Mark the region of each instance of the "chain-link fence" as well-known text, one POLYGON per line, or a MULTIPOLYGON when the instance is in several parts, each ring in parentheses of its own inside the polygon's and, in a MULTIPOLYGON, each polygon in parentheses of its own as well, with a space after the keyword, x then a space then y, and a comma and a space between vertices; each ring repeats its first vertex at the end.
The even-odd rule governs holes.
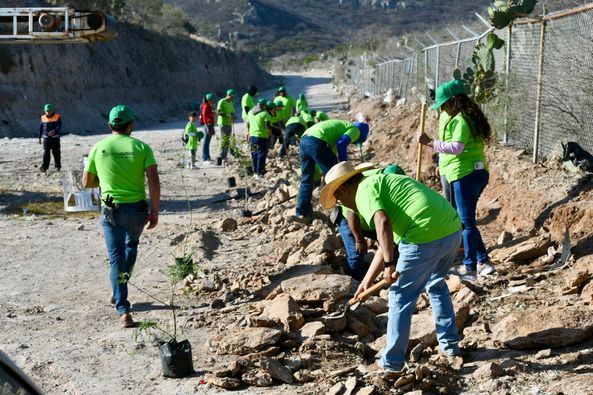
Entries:
MULTIPOLYGON (((532 151, 534 161, 543 156, 547 156, 557 149, 561 141, 575 141, 593 153, 593 43, 593 4, 587 4, 577 8, 555 12, 542 17, 517 21, 507 30, 495 32, 506 41, 504 48, 495 52, 496 70, 499 76, 498 96, 493 102, 483 107, 500 139, 506 143, 532 151)), ((472 36, 460 39, 449 31, 456 40, 439 43, 430 36, 435 45, 425 46, 404 59, 392 60, 374 65, 363 60, 364 67, 353 81, 359 90, 369 96, 383 95, 389 91, 402 98, 426 97, 426 92, 439 84, 451 79, 456 68, 463 70, 470 65, 473 48, 493 29, 477 34, 464 27, 472 36)))

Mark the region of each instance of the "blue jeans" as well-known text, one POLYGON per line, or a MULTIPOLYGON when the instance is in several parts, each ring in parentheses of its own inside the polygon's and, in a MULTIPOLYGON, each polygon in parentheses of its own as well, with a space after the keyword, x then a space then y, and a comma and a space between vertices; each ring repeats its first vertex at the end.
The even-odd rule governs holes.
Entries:
POLYGON ((488 183, 489 177, 489 173, 485 170, 476 170, 468 175, 452 183, 452 186, 457 210, 463 225, 464 263, 468 270, 476 270, 477 262, 487 262, 489 259, 486 249, 476 223, 476 211, 477 203, 482 192, 488 183))
POLYGON ((397 264, 397 269, 400 273, 400 277, 391 287, 389 293, 389 306, 386 347, 381 356, 380 364, 384 369, 399 370, 403 368, 410 335, 412 316, 419 296, 425 288, 429 297, 436 325, 436 333, 440 349, 448 355, 455 355, 459 353, 459 337, 456 325, 453 305, 445 279, 448 271, 456 256, 461 238, 461 230, 451 235, 432 242, 420 244, 409 244, 402 242, 398 245, 400 254, 397 264))
POLYGON ((254 175, 255 174, 263 175, 265 172, 265 166, 266 158, 268 150, 268 144, 269 138, 263 138, 250 136, 252 165, 254 175))
POLYGON ((119 315, 129 312, 130 308, 130 304, 127 299, 128 293, 127 281, 133 269, 136 260, 139 238, 143 230, 148 214, 148 206, 145 200, 135 203, 123 203, 119 205, 119 208, 113 211, 113 218, 115 226, 111 223, 107 207, 102 207, 101 222, 110 263, 110 277, 115 305, 117 311, 119 315))
POLYGON ((366 273, 367 268, 364 261, 364 255, 359 253, 356 249, 356 240, 348 224, 348 220, 341 215, 341 219, 337 221, 337 226, 343 241, 347 256, 347 260, 350 276, 359 281, 363 279, 366 273))
POLYGON ((211 160, 210 153, 210 144, 212 137, 214 134, 214 125, 204 125, 204 139, 202 147, 202 159, 203 161, 207 161, 211 160))
POLYGON ((301 139, 300 146, 301 174, 301 180, 298 194, 296 210, 296 215, 304 216, 311 219, 313 215, 313 210, 311 201, 313 189, 315 169, 315 165, 318 164, 323 174, 327 173, 331 167, 338 163, 337 157, 331 150, 329 145, 324 141, 312 136, 305 136, 301 139))

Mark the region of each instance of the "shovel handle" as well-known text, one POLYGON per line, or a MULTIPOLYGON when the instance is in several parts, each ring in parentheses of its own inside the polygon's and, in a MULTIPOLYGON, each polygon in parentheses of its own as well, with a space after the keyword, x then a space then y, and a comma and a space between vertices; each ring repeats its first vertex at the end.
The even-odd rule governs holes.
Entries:
MULTIPOLYGON (((358 302, 363 302, 367 300, 371 296, 389 284, 386 279, 383 279, 366 290, 360 293, 357 298, 353 298, 349 300, 348 305, 350 306, 358 302)), ((393 281, 391 282, 397 281, 400 275, 396 270, 391 277, 393 281)))
MULTIPOLYGON (((421 176, 422 164, 423 148, 422 144, 418 143, 416 169, 416 180, 420 182, 421 176)), ((426 118, 426 112, 427 108, 426 103, 422 103, 420 119, 420 130, 423 134, 425 132, 426 118)))

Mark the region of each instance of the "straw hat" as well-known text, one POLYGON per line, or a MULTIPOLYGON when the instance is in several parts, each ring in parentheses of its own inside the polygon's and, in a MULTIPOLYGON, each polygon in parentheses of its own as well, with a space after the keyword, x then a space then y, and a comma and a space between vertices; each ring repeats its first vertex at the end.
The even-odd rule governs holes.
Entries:
POLYGON ((327 209, 331 208, 336 205, 337 201, 336 197, 334 195, 337 189, 351 178, 356 175, 368 170, 373 169, 375 166, 371 163, 363 163, 355 166, 350 162, 345 161, 337 164, 332 167, 325 176, 326 185, 322 189, 320 193, 320 202, 323 207, 327 209))

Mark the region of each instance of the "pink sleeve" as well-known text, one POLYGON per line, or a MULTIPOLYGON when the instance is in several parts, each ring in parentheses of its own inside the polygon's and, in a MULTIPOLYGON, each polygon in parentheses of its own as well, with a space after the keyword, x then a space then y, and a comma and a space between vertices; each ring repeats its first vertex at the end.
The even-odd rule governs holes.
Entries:
POLYGON ((461 142, 445 142, 434 139, 433 142, 433 147, 435 152, 455 155, 459 155, 463 152, 465 145, 461 142))

